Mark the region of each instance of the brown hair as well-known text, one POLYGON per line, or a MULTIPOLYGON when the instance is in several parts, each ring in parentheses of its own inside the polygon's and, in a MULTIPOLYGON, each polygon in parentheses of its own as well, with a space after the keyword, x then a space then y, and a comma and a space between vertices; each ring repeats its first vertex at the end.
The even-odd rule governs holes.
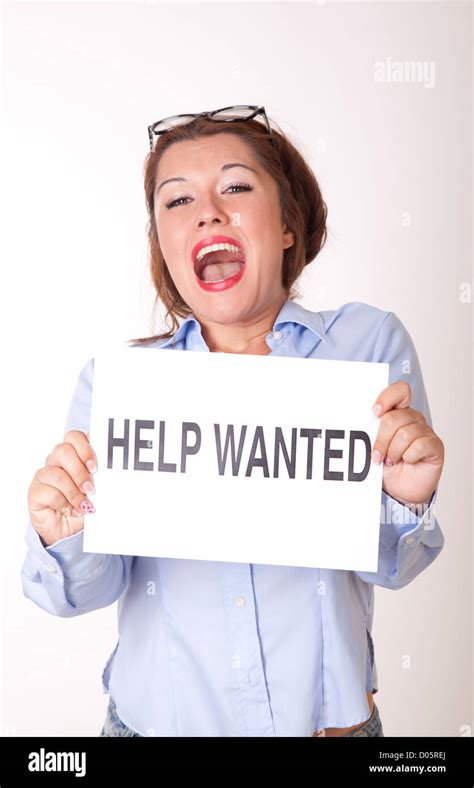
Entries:
POLYGON ((289 299, 300 295, 291 288, 305 266, 313 261, 324 245, 327 235, 326 221, 327 209, 315 176, 301 154, 280 129, 276 130, 272 122, 272 132, 276 147, 272 143, 264 125, 257 120, 224 122, 215 122, 199 116, 190 123, 176 127, 157 138, 154 150, 149 153, 144 163, 144 181, 146 201, 149 218, 147 229, 150 257, 151 275, 156 292, 154 310, 160 299, 166 308, 166 318, 171 317, 171 326, 168 331, 149 337, 129 340, 132 346, 145 345, 161 339, 171 338, 179 327, 178 316, 185 318, 193 312, 182 298, 171 277, 159 245, 154 213, 154 199, 158 164, 165 151, 175 142, 191 141, 221 133, 230 133, 238 135, 249 145, 261 165, 278 184, 282 219, 295 238, 294 244, 283 252, 282 285, 289 299))

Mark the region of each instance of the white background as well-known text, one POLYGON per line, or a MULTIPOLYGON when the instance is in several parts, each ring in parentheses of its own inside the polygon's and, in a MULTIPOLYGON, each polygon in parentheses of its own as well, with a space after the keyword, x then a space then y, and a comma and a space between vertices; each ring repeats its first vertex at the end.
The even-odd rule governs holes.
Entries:
POLYGON ((146 215, 142 170, 148 148, 147 125, 167 115, 208 110, 237 103, 261 104, 301 150, 318 176, 329 211, 329 238, 325 250, 300 278, 301 303, 312 310, 336 308, 347 301, 362 301, 396 313, 408 329, 418 351, 436 430, 446 445, 446 462, 436 512, 447 541, 441 556, 411 584, 397 592, 376 587, 374 635, 380 690, 376 696, 386 736, 464 736, 472 722, 471 588, 472 568, 470 505, 471 457, 470 343, 472 304, 460 302, 461 283, 471 281, 471 6, 467 3, 260 3, 247 2, 15 3, 2 4, 4 138, 2 147, 4 183, 2 288, 3 410, 2 530, 3 586, 3 733, 7 735, 99 735, 109 697, 101 693, 100 673, 116 641, 116 605, 71 620, 53 617, 22 596, 20 572, 26 549, 27 491, 36 470, 63 436, 63 426, 77 375, 98 342, 118 342, 150 333, 154 295, 147 270, 146 215), (385 59, 435 62, 435 86, 374 82, 374 64, 385 59))

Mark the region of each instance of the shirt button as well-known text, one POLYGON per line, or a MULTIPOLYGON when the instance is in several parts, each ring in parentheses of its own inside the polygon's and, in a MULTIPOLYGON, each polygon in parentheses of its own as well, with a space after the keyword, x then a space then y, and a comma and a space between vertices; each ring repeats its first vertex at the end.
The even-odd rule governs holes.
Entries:
POLYGON ((405 541, 406 544, 411 544, 415 542, 416 540, 416 538, 412 536, 408 537, 407 537, 405 541))
POLYGON ((236 606, 241 607, 245 604, 245 599, 242 597, 237 597, 235 600, 235 602, 236 606))
POLYGON ((273 338, 277 340, 279 340, 283 337, 282 332, 277 330, 273 332, 273 338))
POLYGON ((52 564, 47 564, 46 567, 47 571, 52 572, 56 572, 56 566, 52 564))

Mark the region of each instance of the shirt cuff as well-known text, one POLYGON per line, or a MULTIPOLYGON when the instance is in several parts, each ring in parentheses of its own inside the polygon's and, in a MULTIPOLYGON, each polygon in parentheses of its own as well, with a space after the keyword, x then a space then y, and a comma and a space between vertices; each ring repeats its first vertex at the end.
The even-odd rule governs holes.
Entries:
POLYGON ((25 538, 29 549, 27 559, 30 571, 35 569, 38 571, 45 570, 49 573, 56 573, 68 580, 91 579, 102 571, 106 562, 111 556, 107 554, 83 552, 83 529, 72 535, 63 538, 51 545, 44 546, 38 533, 29 519, 25 538))
POLYGON ((419 514, 386 493, 382 489, 382 509, 380 537, 384 549, 392 549, 398 541, 401 547, 414 548, 421 542, 429 547, 442 547, 444 543, 444 538, 435 517, 435 506, 439 488, 435 488, 428 505, 421 507, 419 514))

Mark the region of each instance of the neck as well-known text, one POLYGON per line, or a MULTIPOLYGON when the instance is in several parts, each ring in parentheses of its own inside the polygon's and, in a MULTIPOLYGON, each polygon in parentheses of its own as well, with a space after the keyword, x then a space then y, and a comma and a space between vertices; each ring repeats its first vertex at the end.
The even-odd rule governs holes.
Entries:
POLYGON ((221 324, 199 319, 202 335, 211 352, 217 352, 264 355, 272 352, 264 338, 272 331, 275 320, 287 297, 285 297, 267 307, 257 318, 232 324, 221 324))

